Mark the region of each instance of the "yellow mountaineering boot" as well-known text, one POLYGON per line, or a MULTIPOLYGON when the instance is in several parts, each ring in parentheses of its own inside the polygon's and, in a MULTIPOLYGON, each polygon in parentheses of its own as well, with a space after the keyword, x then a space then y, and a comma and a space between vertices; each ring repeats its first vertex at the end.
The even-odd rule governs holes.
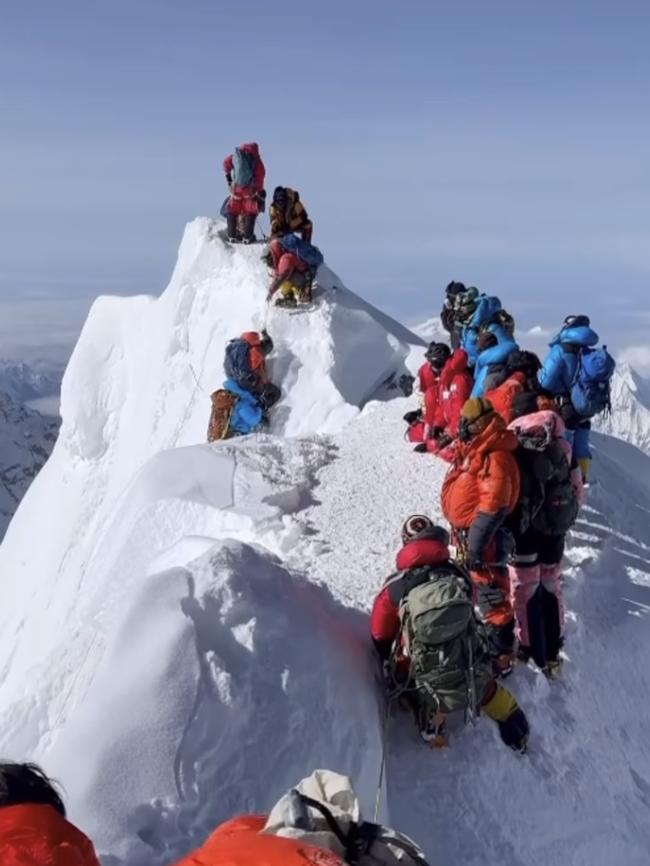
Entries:
POLYGON ((523 754, 526 750, 529 736, 529 727, 527 719, 513 695, 501 683, 497 683, 494 693, 488 702, 483 705, 483 709, 488 716, 497 722, 502 741, 512 749, 523 754))

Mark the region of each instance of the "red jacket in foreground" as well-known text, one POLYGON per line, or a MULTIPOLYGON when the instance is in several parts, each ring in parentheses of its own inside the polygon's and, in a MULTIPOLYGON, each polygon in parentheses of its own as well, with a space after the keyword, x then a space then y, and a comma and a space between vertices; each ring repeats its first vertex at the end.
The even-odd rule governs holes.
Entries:
POLYGON ((472 372, 468 365, 468 356, 464 349, 457 349, 450 357, 443 368, 440 378, 439 391, 439 412, 437 426, 444 427, 447 433, 454 438, 457 438, 461 411, 465 403, 469 398, 474 384, 472 372))
POLYGON ((70 823, 52 806, 35 804, 0 807, 0 866, 100 866, 93 845, 85 835, 70 823))
POLYGON ((242 816, 226 822, 218 828, 201 849, 183 859, 175 866, 345 866, 345 862, 332 852, 306 844, 298 840, 271 835, 262 835, 260 831, 264 828, 266 821, 265 816, 242 816))
POLYGON ((441 566, 449 560, 449 547, 438 540, 430 538, 409 541, 398 553, 396 559, 397 574, 391 575, 375 600, 371 614, 370 629, 374 644, 382 658, 388 658, 393 642, 400 632, 399 606, 401 601, 416 585, 409 578, 409 570, 424 566, 441 566))

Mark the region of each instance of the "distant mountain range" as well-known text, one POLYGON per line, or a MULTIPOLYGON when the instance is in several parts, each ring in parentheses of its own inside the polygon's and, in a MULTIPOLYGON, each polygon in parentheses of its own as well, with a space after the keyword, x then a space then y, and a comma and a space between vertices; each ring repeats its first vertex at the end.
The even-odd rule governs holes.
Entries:
POLYGON ((43 365, 32 366, 18 362, 0 360, 0 540, 3 537, 10 520, 32 481, 48 459, 58 435, 59 422, 57 410, 60 384, 62 371, 43 365), (47 402, 52 407, 46 415, 26 404, 47 402))

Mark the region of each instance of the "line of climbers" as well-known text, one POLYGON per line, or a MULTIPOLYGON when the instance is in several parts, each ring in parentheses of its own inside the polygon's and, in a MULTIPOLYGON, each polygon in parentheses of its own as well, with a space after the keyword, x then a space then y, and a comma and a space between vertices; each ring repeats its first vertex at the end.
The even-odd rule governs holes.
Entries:
POLYGON ((451 464, 442 489, 442 510, 451 527, 451 536, 424 515, 413 515, 404 524, 395 573, 389 576, 372 606, 371 635, 380 660, 388 696, 388 713, 395 700, 413 710, 422 738, 435 745, 445 744, 446 715, 462 710, 472 722, 481 710, 497 721, 503 741, 517 751, 526 750, 529 731, 525 714, 499 680, 512 672, 515 661, 532 662, 552 681, 561 673, 564 632, 562 565, 566 536, 576 520, 583 498, 591 457, 588 440, 592 417, 610 409, 610 383, 616 364, 605 348, 594 348, 599 339, 586 316, 568 316, 553 341, 544 364, 531 352, 520 349, 514 337, 514 320, 497 298, 480 294, 477 289, 454 281, 448 285, 441 317, 452 347, 437 341, 428 346, 418 377, 422 406, 404 416, 416 452, 433 453, 451 464))
MULTIPOLYGON (((312 244, 313 225, 297 191, 286 186, 277 186, 274 191, 270 209, 271 232, 269 249, 263 258, 274 275, 268 294, 269 299, 276 297, 275 305, 292 307, 311 303, 316 272, 324 260, 320 250, 312 244)), ((253 142, 240 145, 222 162, 229 191, 220 211, 227 221, 227 238, 229 242, 249 244, 255 242, 255 224, 259 215, 264 212, 266 204, 266 192, 265 188, 266 170, 261 157, 258 144, 253 142)))
MULTIPOLYGON (((427 866, 424 856, 416 844, 402 834, 383 826, 363 820, 358 799, 348 778, 330 771, 317 770, 282 797, 268 815, 243 815, 227 821, 218 828, 201 848, 179 861, 175 866, 400 866, 427 866)), ((4 866, 100 866, 93 844, 80 830, 67 820, 65 805, 53 782, 34 764, 0 763, 0 863, 4 866)))
MULTIPOLYGON (((266 360, 273 350, 273 342, 264 328, 261 332, 247 331, 229 342, 226 348, 224 363, 226 379, 222 388, 210 394, 212 406, 207 435, 208 443, 261 430, 268 422, 269 412, 281 397, 281 390, 269 381, 266 360)), ((261 258, 269 268, 271 280, 267 290, 267 301, 274 300, 275 306, 308 309, 312 301, 318 269, 323 262, 323 256, 319 249, 312 245, 313 225, 296 190, 278 185, 275 190, 270 208, 271 233, 267 250, 261 258)), ((220 211, 227 221, 227 240, 232 243, 242 242, 248 244, 255 242, 255 225, 257 218, 265 209, 266 199, 265 181, 266 171, 257 142, 238 146, 224 161, 223 165, 229 192, 220 211)))

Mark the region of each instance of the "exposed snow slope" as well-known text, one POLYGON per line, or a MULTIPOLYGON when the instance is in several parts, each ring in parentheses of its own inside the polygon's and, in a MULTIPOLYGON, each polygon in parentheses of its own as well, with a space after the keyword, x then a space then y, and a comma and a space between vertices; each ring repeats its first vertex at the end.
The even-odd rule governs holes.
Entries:
POLYGON ((7 393, 0 391, 0 541, 2 539, 11 519, 28 488, 48 458, 56 440, 58 425, 57 421, 27 407, 17 399, 7 393))
MULTIPOLYGON (((192 378, 189 362, 206 393, 219 384, 224 341, 263 317, 260 293, 268 278, 258 260, 259 249, 225 248, 208 221, 196 221, 187 231, 172 284, 161 299, 103 300, 95 306, 65 378, 62 439, 16 515, 0 553, 4 585, 0 621, 0 754, 35 758, 66 783, 72 817, 95 837, 105 866, 166 866, 234 811, 266 809, 287 786, 320 764, 350 774, 357 784, 366 814, 372 814, 380 763, 381 721, 367 634, 367 610, 392 562, 404 516, 420 509, 438 516, 443 465, 404 442, 402 415, 416 400, 396 398, 381 383, 421 360, 416 338, 341 288, 325 270, 321 306, 310 316, 273 312, 269 327, 278 343, 273 374, 289 392, 274 421, 275 433, 202 446, 209 402, 192 378)), ((510 681, 533 719, 531 754, 521 759, 504 749, 488 719, 472 730, 452 732, 453 748, 432 754, 419 742, 409 716, 394 719, 389 734, 385 805, 388 819, 423 843, 433 862, 510 866, 533 862, 566 866, 641 866, 650 847, 650 748, 643 723, 648 714, 650 579, 650 458, 623 442, 599 438, 590 500, 569 547, 567 661, 565 680, 552 686, 528 669, 518 670, 510 681)))
POLYGON ((650 384, 631 368, 627 362, 618 363, 612 382, 612 413, 597 418, 594 426, 601 432, 606 433, 635 445, 646 453, 650 455, 650 384))

